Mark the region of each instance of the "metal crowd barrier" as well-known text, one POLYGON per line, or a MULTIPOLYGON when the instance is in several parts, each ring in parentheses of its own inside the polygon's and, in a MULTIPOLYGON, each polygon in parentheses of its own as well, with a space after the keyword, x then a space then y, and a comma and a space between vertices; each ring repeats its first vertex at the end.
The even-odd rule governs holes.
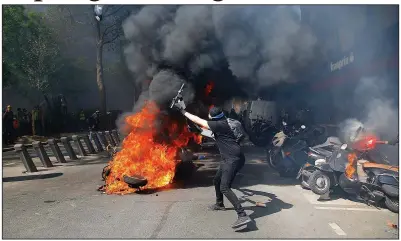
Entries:
POLYGON ((61 163, 67 163, 67 162, 59 147, 58 143, 62 143, 71 161, 72 160, 78 160, 77 154, 80 156, 86 156, 89 154, 95 154, 104 151, 108 145, 113 147, 117 146, 121 141, 121 136, 116 129, 111 131, 103 131, 82 135, 74 135, 70 137, 62 137, 59 139, 50 139, 46 142, 35 141, 30 144, 15 144, 13 150, 19 155, 20 159, 24 165, 27 172, 38 172, 37 168, 34 163, 31 156, 29 155, 28 148, 33 148, 42 163, 43 167, 54 167, 45 149, 45 146, 49 146, 57 161, 61 163), (72 143, 79 152, 75 153, 72 143), (85 150, 82 142, 84 142, 88 150, 85 150))

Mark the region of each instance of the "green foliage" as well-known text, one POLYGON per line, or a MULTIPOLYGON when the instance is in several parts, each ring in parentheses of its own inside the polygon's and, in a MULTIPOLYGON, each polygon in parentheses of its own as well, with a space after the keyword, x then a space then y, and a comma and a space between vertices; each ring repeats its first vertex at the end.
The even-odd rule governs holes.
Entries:
POLYGON ((26 24, 27 20, 26 16, 24 13, 25 10, 23 6, 4 6, 3 9, 3 34, 2 32, 3 44, 2 48, 3 54, 2 62, 3 70, 3 86, 6 87, 14 85, 22 76, 20 57, 22 54, 25 41, 26 24))
POLYGON ((54 40, 51 30, 43 22, 43 14, 34 12, 27 12, 23 6, 12 5, 10 6, 4 6, 3 17, 3 68, 6 70, 3 76, 3 82, 5 86, 10 86, 27 87, 43 92, 49 89, 53 80, 51 77, 61 68, 60 59, 58 46, 54 40))

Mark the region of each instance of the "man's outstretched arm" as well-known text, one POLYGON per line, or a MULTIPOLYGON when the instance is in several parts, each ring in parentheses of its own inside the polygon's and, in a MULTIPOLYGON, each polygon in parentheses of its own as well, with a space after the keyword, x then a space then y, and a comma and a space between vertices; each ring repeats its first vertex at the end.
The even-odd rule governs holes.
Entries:
POLYGON ((195 123, 199 125, 204 128, 209 129, 210 129, 210 128, 206 120, 203 119, 184 110, 181 110, 181 113, 190 120, 195 123))

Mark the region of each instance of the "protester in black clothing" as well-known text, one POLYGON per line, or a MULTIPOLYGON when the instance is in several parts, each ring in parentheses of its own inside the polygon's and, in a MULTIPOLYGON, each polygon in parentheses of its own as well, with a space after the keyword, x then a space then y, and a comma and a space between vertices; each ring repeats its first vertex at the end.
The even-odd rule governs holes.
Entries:
POLYGON ((9 105, 8 105, 4 114, 3 115, 3 121, 4 135, 3 139, 6 145, 7 144, 12 144, 13 140, 14 132, 13 122, 14 114, 13 115, 12 107, 9 105))
POLYGON ((17 118, 16 118, 19 124, 19 128, 17 130, 16 128, 17 136, 21 136, 25 134, 24 131, 24 114, 21 108, 17 108, 17 118))
POLYGON ((239 117, 234 108, 232 108, 229 114, 229 118, 236 119, 234 120, 239 120, 239 117))
POLYGON ((89 125, 91 129, 91 130, 95 131, 99 131, 100 117, 100 111, 98 110, 90 117, 90 121, 89 125))
POLYGON ((185 111, 183 103, 179 102, 175 105, 182 113, 185 117, 204 128, 210 129, 213 133, 221 156, 220 166, 214 179, 214 182, 216 194, 216 203, 210 207, 213 210, 225 210, 225 207, 223 203, 223 193, 234 207, 237 213, 238 217, 237 221, 232 226, 234 229, 253 221, 245 212, 239 200, 235 194, 231 189, 231 185, 238 171, 244 166, 245 158, 232 130, 231 129, 223 112, 220 108, 212 107, 209 112, 209 117, 210 121, 207 121, 185 111))

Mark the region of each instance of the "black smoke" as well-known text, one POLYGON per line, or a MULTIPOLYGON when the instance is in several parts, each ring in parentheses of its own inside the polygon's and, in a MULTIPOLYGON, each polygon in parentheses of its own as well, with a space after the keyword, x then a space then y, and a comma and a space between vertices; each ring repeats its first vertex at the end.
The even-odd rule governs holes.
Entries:
POLYGON ((142 107, 144 100, 154 100, 160 106, 165 106, 177 92, 182 83, 187 83, 184 98, 188 103, 201 98, 202 91, 209 80, 214 81, 216 85, 213 92, 218 93, 217 99, 228 99, 240 95, 253 95, 262 89, 284 82, 294 82, 296 74, 303 67, 314 57, 316 38, 310 30, 301 24, 301 15, 298 7, 294 6, 188 6, 145 6, 139 11, 131 15, 123 24, 124 33, 128 43, 125 48, 126 62, 134 77, 134 81, 142 86, 142 93, 134 108, 134 113, 142 107))

